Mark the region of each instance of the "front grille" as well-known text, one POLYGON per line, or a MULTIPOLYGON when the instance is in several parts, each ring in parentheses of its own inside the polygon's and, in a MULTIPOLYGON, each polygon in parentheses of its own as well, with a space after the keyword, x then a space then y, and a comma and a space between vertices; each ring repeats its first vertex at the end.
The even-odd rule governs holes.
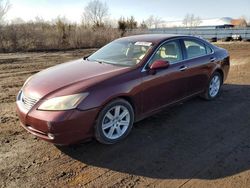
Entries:
POLYGON ((24 107, 28 110, 29 110, 37 103, 38 99, 35 99, 24 95, 23 91, 21 94, 21 101, 24 107))

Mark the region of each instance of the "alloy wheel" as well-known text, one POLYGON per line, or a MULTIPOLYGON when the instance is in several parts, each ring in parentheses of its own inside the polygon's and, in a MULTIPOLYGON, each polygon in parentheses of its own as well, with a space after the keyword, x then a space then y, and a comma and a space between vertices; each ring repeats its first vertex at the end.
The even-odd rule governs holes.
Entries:
POLYGON ((121 137, 125 133, 128 128, 130 124, 131 119, 129 111, 125 106, 121 105, 116 105, 106 112, 106 113, 103 118, 102 123, 102 130, 104 135, 109 139, 113 140, 121 137))
POLYGON ((209 95, 213 98, 217 95, 220 89, 221 83, 220 77, 217 75, 213 75, 215 76, 211 79, 209 87, 209 95))

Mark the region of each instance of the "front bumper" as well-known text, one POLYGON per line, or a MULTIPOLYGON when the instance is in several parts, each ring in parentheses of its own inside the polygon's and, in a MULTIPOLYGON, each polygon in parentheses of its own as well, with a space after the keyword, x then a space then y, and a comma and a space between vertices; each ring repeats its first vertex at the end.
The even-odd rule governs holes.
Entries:
POLYGON ((52 143, 60 145, 68 145, 76 143, 82 140, 88 139, 93 137, 95 120, 97 116, 98 112, 97 108, 85 111, 81 111, 76 109, 67 111, 43 111, 32 109, 27 112, 21 107, 17 101, 17 113, 21 122, 21 124, 27 131, 31 133, 37 137, 52 143))

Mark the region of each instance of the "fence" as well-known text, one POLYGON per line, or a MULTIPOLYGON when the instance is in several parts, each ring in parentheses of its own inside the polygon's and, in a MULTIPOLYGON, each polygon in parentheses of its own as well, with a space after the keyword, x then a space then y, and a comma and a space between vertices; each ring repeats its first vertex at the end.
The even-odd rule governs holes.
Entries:
POLYGON ((168 34, 189 35, 194 35, 199 36, 206 39, 210 39, 215 37, 218 39, 223 39, 227 37, 232 37, 232 35, 239 35, 243 38, 241 39, 250 39, 250 27, 246 27, 248 28, 222 28, 206 29, 188 28, 190 29, 184 28, 161 28, 155 29, 135 30, 131 31, 134 33, 138 33, 151 34, 149 33, 158 34, 163 34, 161 33, 168 34))

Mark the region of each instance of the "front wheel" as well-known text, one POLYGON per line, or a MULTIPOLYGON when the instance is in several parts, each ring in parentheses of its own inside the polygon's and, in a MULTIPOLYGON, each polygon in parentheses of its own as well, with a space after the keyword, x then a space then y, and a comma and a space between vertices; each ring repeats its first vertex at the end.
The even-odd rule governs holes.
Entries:
POLYGON ((208 100, 212 100, 218 96, 220 92, 222 83, 222 77, 220 73, 216 72, 211 76, 210 81, 203 96, 204 98, 208 100))
POLYGON ((113 144, 118 142, 126 137, 129 133, 133 125, 134 121, 134 111, 130 103, 125 100, 121 99, 118 99, 111 102, 104 107, 100 113, 97 119, 95 127, 95 136, 98 141, 104 144, 113 144))

